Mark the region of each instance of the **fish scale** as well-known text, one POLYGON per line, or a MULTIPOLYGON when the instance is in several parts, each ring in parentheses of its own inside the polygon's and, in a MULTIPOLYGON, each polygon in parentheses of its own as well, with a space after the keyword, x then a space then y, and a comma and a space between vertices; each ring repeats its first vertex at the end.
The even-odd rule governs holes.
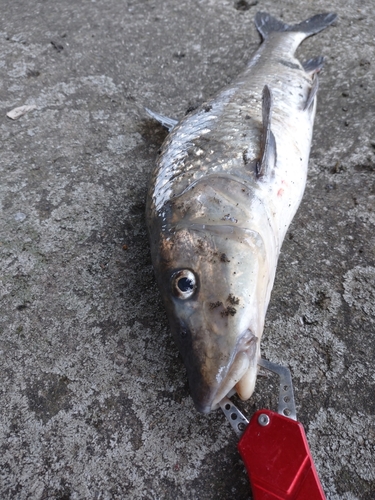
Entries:
POLYGON ((289 26, 264 13, 257 13, 255 21, 264 41, 241 75, 227 87, 179 122, 156 114, 150 113, 171 130, 163 146, 151 179, 147 202, 147 219, 154 270, 167 310, 172 332, 184 361, 194 402, 199 411, 206 413, 217 407, 220 400, 234 388, 242 399, 250 397, 254 389, 260 352, 260 342, 282 241, 301 200, 305 186, 316 104, 317 72, 322 68, 322 58, 310 60, 304 67, 294 56, 294 52, 303 39, 322 30, 334 21, 335 14, 317 15, 298 25, 289 26))

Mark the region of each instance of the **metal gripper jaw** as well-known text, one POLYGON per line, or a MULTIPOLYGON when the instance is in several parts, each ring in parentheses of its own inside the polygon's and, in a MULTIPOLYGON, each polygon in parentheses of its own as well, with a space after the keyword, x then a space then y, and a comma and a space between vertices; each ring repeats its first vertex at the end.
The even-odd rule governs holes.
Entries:
MULTIPOLYGON (((258 365, 262 368, 275 374, 279 375, 279 390, 278 413, 294 420, 297 420, 294 396, 293 388, 290 370, 286 367, 273 363, 262 358, 259 358, 258 365)), ((241 437, 249 422, 241 412, 232 402, 228 397, 224 397, 219 404, 221 408, 232 427, 238 436, 241 437)))

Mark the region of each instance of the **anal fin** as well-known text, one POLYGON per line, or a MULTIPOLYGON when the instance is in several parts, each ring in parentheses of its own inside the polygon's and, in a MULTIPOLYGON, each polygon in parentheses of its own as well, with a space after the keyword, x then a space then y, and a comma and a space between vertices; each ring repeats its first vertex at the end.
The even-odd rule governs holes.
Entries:
POLYGON ((145 108, 146 111, 149 116, 157 121, 170 132, 178 123, 178 120, 173 119, 165 116, 158 113, 154 112, 147 108, 145 108))

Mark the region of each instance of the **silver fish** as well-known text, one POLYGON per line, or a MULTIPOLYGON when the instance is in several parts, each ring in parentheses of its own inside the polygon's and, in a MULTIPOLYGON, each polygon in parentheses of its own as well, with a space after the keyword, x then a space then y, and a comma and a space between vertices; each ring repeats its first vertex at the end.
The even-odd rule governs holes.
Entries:
POLYGON ((336 19, 336 14, 320 14, 296 25, 287 25, 264 13, 258 13, 255 18, 256 27, 264 40, 241 75, 226 88, 179 122, 149 111, 151 115, 170 130, 152 175, 147 202, 147 219, 154 270, 166 307, 172 332, 186 367, 191 393, 197 410, 206 414, 217 407, 220 400, 234 389, 244 401, 253 394, 257 373, 257 362, 260 356, 260 343, 281 245, 289 225, 300 203, 305 188, 318 85, 317 75, 323 64, 323 57, 318 57, 301 64, 294 56, 296 49, 305 38, 324 29, 336 19))

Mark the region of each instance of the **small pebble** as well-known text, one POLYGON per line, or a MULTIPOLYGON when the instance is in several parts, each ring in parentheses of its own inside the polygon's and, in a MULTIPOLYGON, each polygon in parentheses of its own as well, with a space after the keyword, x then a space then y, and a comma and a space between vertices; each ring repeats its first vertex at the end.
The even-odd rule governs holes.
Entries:
POLYGON ((14 216, 14 219, 19 222, 23 222, 26 218, 26 214, 25 214, 21 212, 17 212, 14 216))

